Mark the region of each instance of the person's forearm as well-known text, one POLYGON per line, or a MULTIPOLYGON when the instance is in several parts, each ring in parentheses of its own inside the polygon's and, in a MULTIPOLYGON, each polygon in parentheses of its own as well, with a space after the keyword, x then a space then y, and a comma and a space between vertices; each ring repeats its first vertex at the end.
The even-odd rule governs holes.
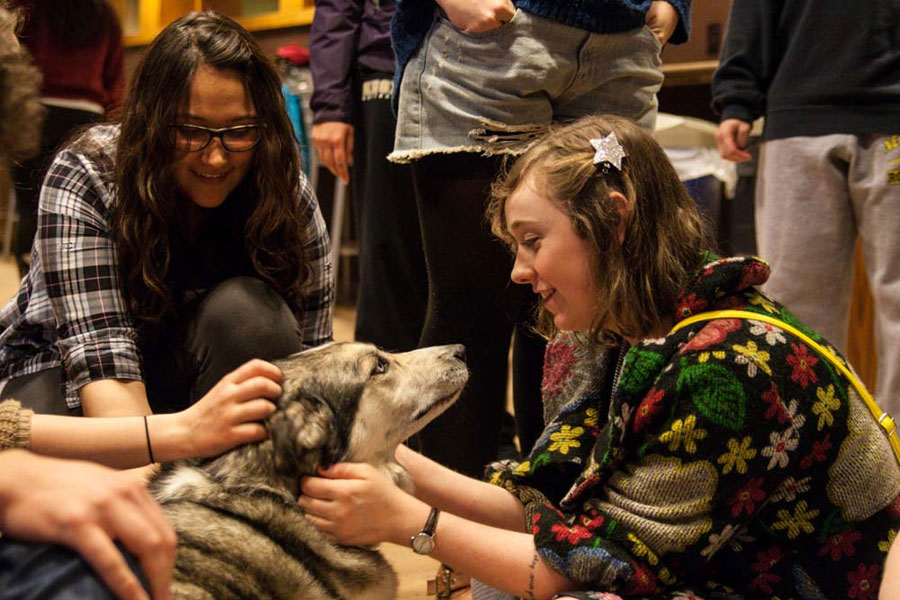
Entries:
MULTIPOLYGON (((82 387, 79 392, 85 417, 120 417, 149 415, 151 411, 147 397, 145 385, 142 381, 128 380, 104 379, 91 382, 82 387)), ((148 481, 154 474, 157 468, 153 465, 135 468, 134 475, 148 481)))
POLYGON ((31 451, 47 456, 88 460, 116 468, 133 468, 150 464, 150 450, 155 462, 164 462, 190 456, 190 432, 177 414, 149 415, 146 430, 143 417, 107 418, 78 418, 36 414, 31 417, 31 451), (148 432, 150 443, 148 447, 148 432))
POLYGON ((402 446, 397 453, 397 459, 406 468, 413 480, 416 497, 428 504, 476 522, 507 530, 524 531, 524 508, 520 501, 505 489, 463 475, 451 470, 420 454, 402 446))
POLYGON ((90 382, 78 390, 85 417, 109 417, 149 415, 151 413, 144 383, 136 380, 104 379, 90 382))
MULTIPOLYGON (((562 575, 548 567, 538 555, 532 534, 505 530, 473 522, 443 511, 439 516, 435 534, 435 546, 431 556, 437 560, 465 573, 491 586, 525 599, 551 598, 556 594, 574 589, 573 583, 562 575)), ((410 538, 421 530, 427 518, 430 509, 425 503, 419 505, 407 511, 402 525, 395 530, 396 536, 390 541, 399 545, 410 547, 410 538)))

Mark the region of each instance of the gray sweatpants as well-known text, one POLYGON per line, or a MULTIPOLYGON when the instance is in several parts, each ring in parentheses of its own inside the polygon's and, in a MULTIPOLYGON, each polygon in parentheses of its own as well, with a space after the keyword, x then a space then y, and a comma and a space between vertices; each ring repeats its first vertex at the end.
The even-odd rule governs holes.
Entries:
POLYGON ((859 234, 875 308, 875 332, 878 357, 878 376, 875 393, 876 399, 883 408, 894 415, 900 415, 900 136, 878 134, 856 135, 835 134, 815 137, 795 137, 764 142, 761 147, 756 193, 756 226, 759 254, 772 265, 772 275, 765 287, 766 291, 842 351, 846 352, 855 238, 859 234))

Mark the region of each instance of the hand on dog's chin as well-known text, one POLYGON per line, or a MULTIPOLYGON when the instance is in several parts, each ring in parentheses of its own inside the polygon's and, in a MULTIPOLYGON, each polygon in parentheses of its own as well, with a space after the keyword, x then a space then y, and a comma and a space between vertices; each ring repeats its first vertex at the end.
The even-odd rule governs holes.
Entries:
POLYGON ((301 494, 297 504, 311 522, 342 545, 372 545, 387 541, 399 544, 408 539, 407 526, 400 527, 416 505, 422 504, 412 496, 401 490, 383 468, 367 463, 341 462, 321 471, 318 477, 303 477, 300 482, 301 494), (371 519, 372 514, 386 515, 386 519, 371 519))

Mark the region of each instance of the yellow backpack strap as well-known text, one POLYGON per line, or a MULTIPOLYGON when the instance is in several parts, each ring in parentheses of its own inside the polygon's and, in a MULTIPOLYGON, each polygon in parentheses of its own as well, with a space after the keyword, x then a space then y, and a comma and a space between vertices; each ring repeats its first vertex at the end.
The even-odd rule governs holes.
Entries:
POLYGON ((897 434, 895 423, 891 416, 880 408, 866 388, 847 366, 832 352, 795 327, 774 316, 741 310, 728 309, 699 313, 678 322, 670 331, 670 335, 684 327, 698 322, 719 319, 740 319, 760 321, 771 325, 788 332, 800 339, 806 344, 828 360, 849 380, 881 428, 885 431, 896 458, 900 464, 900 441, 897 434))

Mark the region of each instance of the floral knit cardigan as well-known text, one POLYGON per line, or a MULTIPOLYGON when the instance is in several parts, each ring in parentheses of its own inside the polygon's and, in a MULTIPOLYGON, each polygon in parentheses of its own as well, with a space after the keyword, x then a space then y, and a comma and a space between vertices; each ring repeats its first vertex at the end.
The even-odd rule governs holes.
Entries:
MULTIPOLYGON (((544 374, 544 403, 551 406, 547 427, 525 463, 497 464, 488 469, 490 478, 522 499, 539 554, 548 565, 592 592, 573 594, 581 598, 653 597, 666 598, 831 598, 876 599, 885 555, 900 525, 900 469, 880 428, 846 379, 827 361, 788 332, 754 320, 720 319, 693 324, 665 338, 646 340, 628 350, 616 389, 608 402, 615 357, 590 361, 572 334, 561 335, 548 346, 544 374), (585 364, 595 376, 585 375, 585 364)), ((709 309, 738 308, 776 316, 826 344, 786 310, 751 287, 767 280, 770 268, 757 258, 712 259, 678 301, 677 320, 709 309)))

